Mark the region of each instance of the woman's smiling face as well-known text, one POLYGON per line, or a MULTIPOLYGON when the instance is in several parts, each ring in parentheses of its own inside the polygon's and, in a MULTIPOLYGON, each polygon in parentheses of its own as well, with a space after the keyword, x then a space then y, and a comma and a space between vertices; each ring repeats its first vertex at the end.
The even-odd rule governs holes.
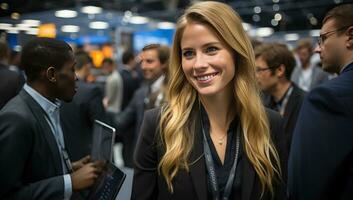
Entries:
POLYGON ((181 38, 181 46, 182 56, 181 62, 183 71, 188 81, 198 92, 201 96, 212 96, 221 93, 231 91, 229 87, 232 87, 231 82, 235 74, 235 61, 233 52, 228 48, 224 42, 220 40, 214 32, 208 27, 204 25, 195 23, 189 23, 185 28, 181 38))

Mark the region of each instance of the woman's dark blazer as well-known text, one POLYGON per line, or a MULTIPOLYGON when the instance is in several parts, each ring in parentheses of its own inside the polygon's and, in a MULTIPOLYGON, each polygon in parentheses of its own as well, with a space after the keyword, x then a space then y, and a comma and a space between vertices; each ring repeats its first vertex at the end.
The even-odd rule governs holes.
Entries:
MULTIPOLYGON (((144 120, 141 130, 134 157, 135 161, 134 176, 132 194, 132 199, 141 200, 149 199, 154 200, 156 199, 161 200, 171 199, 184 200, 207 200, 207 186, 205 161, 203 152, 202 135, 200 128, 196 124, 194 146, 189 157, 189 172, 183 169, 179 170, 173 181, 173 193, 169 192, 167 185, 163 176, 158 173, 157 167, 163 154, 164 149, 161 145, 157 129, 160 115, 160 109, 153 109, 145 113, 144 120)), ((241 190, 241 200, 256 200, 260 199, 261 193, 261 185, 254 169, 251 165, 249 160, 245 157, 243 162, 241 190)), ((281 136, 284 135, 282 131, 282 124, 280 116, 273 111, 267 110, 268 117, 271 125, 271 132, 274 142, 277 147, 279 154, 283 154, 283 149, 285 149, 281 143, 281 136)), ((285 185, 278 183, 275 187, 275 195, 274 199, 285 199, 285 185)), ((261 199, 271 199, 271 195, 266 191, 264 195, 261 199)))

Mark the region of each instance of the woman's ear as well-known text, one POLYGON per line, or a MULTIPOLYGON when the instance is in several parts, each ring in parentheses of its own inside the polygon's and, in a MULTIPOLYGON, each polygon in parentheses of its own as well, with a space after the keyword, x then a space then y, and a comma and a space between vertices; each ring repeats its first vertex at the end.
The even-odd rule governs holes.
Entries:
POLYGON ((55 76, 56 72, 54 67, 51 67, 47 68, 46 72, 46 76, 49 81, 53 83, 57 82, 56 81, 56 77, 55 76))

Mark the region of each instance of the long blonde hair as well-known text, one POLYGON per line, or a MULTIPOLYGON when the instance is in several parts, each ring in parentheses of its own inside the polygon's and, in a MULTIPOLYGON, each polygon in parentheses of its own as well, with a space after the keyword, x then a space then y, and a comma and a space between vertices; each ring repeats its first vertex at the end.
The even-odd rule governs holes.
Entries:
POLYGON ((188 8, 185 12, 179 19, 174 37, 169 68, 170 72, 170 77, 167 92, 167 104, 163 107, 159 127, 161 139, 165 149, 165 153, 161 159, 158 167, 159 171, 164 177, 170 191, 173 192, 173 187, 172 182, 179 169, 184 169, 188 170, 188 165, 187 161, 193 146, 194 140, 193 120, 191 120, 193 107, 197 99, 197 92, 187 80, 182 70, 181 63, 181 49, 180 44, 183 32, 187 24, 192 23, 197 23, 205 25, 213 30, 218 36, 222 40, 233 50, 236 58, 235 75, 233 80, 234 90, 234 97, 236 104, 236 110, 239 115, 242 127, 245 152, 256 172, 260 180, 262 187, 262 195, 267 188, 273 195, 273 181, 276 176, 280 177, 280 167, 278 154, 271 140, 267 115, 260 99, 255 77, 254 55, 251 43, 242 26, 242 21, 236 12, 230 7, 225 4, 217 2, 208 1, 197 3, 188 8))

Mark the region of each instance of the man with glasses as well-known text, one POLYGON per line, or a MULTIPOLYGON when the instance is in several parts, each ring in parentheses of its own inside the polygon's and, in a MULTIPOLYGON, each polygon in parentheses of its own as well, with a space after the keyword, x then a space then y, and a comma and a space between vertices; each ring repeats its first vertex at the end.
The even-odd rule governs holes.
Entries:
POLYGON ((318 199, 322 200, 331 199, 339 200, 346 199, 353 199, 353 4, 342 4, 329 11, 324 18, 318 45, 314 51, 320 54, 324 71, 330 72, 339 74, 338 77, 319 86, 311 92, 305 100, 303 104, 293 136, 291 151, 289 162, 288 179, 289 192, 291 197, 298 200, 305 199, 318 199))
MULTIPOLYGON (((267 44, 263 44, 255 48, 255 52, 256 76, 260 87, 264 94, 263 97, 264 105, 269 108, 279 112, 284 117, 284 128, 286 136, 283 144, 287 147, 286 150, 288 150, 281 155, 288 155, 290 147, 292 135, 297 119, 301 105, 305 95, 305 92, 294 83, 290 81, 291 74, 295 66, 295 59, 293 55, 284 44, 276 43, 269 43, 267 44)), ((287 163, 283 163, 285 169, 287 169, 287 163)), ((289 159, 282 159, 287 161, 289 159)))

